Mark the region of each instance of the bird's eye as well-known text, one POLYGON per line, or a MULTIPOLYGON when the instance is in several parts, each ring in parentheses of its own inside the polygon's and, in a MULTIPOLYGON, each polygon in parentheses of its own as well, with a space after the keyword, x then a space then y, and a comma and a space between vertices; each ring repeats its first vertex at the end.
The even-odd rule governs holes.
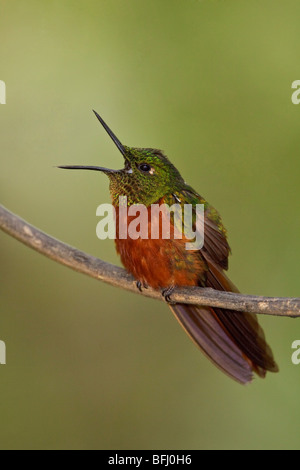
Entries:
POLYGON ((151 167, 150 165, 146 163, 143 163, 139 165, 138 168, 140 170, 143 172, 148 173, 151 171, 151 167))

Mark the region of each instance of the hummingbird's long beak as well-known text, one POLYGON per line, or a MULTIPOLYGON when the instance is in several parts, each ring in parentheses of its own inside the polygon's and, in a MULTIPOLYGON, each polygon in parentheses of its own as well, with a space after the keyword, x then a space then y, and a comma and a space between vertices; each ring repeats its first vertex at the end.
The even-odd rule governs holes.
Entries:
POLYGON ((103 167, 91 166, 87 166, 71 165, 67 165, 65 166, 58 166, 57 168, 63 169, 80 170, 90 170, 103 172, 109 174, 118 172, 118 170, 108 169, 103 167))
POLYGON ((93 110, 93 111, 97 118, 100 122, 109 135, 113 141, 124 157, 126 156, 126 153, 124 147, 119 140, 111 130, 105 122, 97 112, 93 110))
MULTIPOLYGON (((59 166, 57 167, 61 169, 82 170, 90 170, 103 172, 107 174, 116 173, 120 171, 118 170, 114 170, 101 167, 93 166, 65 165, 67 166, 59 166)), ((100 122, 122 154, 126 158, 126 154, 125 149, 121 143, 115 135, 104 121, 96 111, 93 111, 100 122)))

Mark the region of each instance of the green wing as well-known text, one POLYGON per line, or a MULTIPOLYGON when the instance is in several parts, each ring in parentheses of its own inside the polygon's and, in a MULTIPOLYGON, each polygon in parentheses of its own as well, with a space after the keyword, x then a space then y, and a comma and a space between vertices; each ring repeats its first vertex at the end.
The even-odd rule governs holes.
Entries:
MULTIPOLYGON (((204 204, 204 245, 200 252, 207 262, 208 261, 219 268, 226 270, 228 269, 228 259, 230 252, 230 248, 227 241, 227 233, 220 216, 216 209, 212 206, 189 186, 185 186, 185 188, 175 192, 166 199, 165 202, 170 205, 176 203, 180 203, 181 205, 190 204, 195 208, 197 204, 204 204)), ((196 211, 193 212, 193 229, 195 229, 196 223, 196 211)))

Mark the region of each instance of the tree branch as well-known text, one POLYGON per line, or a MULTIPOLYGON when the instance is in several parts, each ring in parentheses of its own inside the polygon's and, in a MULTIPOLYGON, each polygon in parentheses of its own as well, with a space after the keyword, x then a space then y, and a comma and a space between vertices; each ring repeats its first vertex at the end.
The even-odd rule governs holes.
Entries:
MULTIPOLYGON (((112 285, 135 293, 139 293, 134 279, 124 269, 100 260, 49 236, 12 213, 0 205, 0 228, 9 235, 15 238, 29 247, 51 259, 76 271, 112 285)), ((192 304, 230 309, 237 311, 289 317, 300 317, 300 298, 287 298, 252 296, 214 290, 209 288, 181 288, 176 289, 172 295, 172 302, 192 304)), ((160 292, 148 289, 142 292, 142 296, 163 300, 160 292)))

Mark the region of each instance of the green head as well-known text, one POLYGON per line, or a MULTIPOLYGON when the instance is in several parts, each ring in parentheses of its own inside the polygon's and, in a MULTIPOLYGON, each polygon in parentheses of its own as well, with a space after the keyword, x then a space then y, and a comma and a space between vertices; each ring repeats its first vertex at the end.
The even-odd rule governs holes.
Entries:
POLYGON ((94 111, 96 116, 110 136, 124 157, 125 164, 123 169, 119 170, 114 170, 101 167, 81 166, 61 166, 58 168, 71 169, 79 169, 99 171, 103 172, 109 177, 110 183, 110 191, 114 205, 118 205, 120 196, 126 196, 129 205, 136 204, 143 204, 148 206, 156 202, 161 198, 183 187, 185 183, 178 171, 161 150, 145 148, 136 148, 124 146, 117 138, 100 116, 94 111))

